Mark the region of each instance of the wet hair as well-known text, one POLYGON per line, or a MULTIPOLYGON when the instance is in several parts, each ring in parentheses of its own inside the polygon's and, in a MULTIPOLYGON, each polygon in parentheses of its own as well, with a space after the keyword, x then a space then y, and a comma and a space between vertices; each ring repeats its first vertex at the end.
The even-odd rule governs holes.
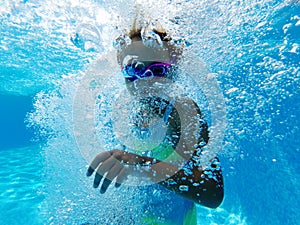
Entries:
MULTIPOLYGON (((141 32, 142 32, 142 28, 138 28, 138 29, 133 28, 129 33, 129 35, 128 35, 130 39, 142 39, 141 32)), ((152 31, 156 33, 154 34, 156 34, 160 37, 162 41, 169 41, 172 39, 168 36, 167 32, 162 32, 155 30, 152 31)))
MULTIPOLYGON (((138 16, 136 16, 129 32, 126 32, 127 37, 132 40, 134 39, 139 41, 143 41, 142 34, 145 31, 142 29, 149 29, 151 33, 152 32, 153 32, 160 37, 161 41, 163 41, 165 46, 164 50, 168 50, 173 63, 177 63, 180 59, 182 55, 183 49, 183 45, 179 46, 173 43, 172 39, 170 36, 161 25, 158 21, 149 24, 144 27, 143 26, 141 22, 142 21, 138 21, 138 16)), ((121 48, 118 52, 118 57, 117 55, 118 62, 121 66, 121 62, 123 59, 124 55, 122 54, 123 48, 121 48)), ((126 46, 125 40, 123 45, 123 47, 127 47, 126 46)))

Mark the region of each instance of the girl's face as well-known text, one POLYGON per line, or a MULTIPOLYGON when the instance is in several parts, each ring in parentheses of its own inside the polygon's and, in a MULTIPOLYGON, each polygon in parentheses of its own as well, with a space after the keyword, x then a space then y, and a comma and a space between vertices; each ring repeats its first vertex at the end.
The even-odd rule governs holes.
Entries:
MULTIPOLYGON (((135 67, 140 65, 144 66, 148 66, 154 63, 161 62, 166 62, 175 63, 180 56, 174 51, 175 47, 171 44, 167 42, 163 42, 163 46, 159 48, 146 47, 141 40, 137 39, 133 39, 131 44, 125 47, 123 51, 118 54, 118 61, 123 70, 123 68, 134 63, 135 67)), ((132 82, 125 78, 125 82, 128 90, 132 95, 135 95, 136 91, 141 90, 148 88, 150 84, 149 81, 153 83, 153 79, 148 79, 149 82, 147 82, 147 79, 140 79, 144 82, 132 82)))

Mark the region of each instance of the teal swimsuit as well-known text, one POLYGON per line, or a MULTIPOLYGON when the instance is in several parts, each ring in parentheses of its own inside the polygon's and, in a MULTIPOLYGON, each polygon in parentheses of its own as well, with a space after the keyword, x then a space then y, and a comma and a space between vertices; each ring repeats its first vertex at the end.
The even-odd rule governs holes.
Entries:
POLYGON ((141 219, 137 224, 150 225, 197 225, 197 218, 196 205, 192 202, 172 192, 157 184, 158 185, 153 185, 141 187, 142 191, 145 191, 149 196, 145 202, 143 207, 144 213, 141 219))
MULTIPOLYGON (((145 192, 149 197, 145 200, 144 209, 145 214, 142 217, 140 223, 144 225, 197 225, 197 216, 196 207, 193 202, 182 197, 177 194, 170 191, 158 184, 146 186, 144 187, 140 187, 141 191, 145 192)), ((156 156, 156 159, 163 160, 169 157, 173 153, 172 157, 176 162, 176 158, 180 157, 170 145, 162 144, 152 150, 156 156)))
MULTIPOLYGON (((175 193, 170 191, 158 184, 138 187, 138 189, 147 196, 145 198, 142 202, 143 208, 143 213, 139 220, 141 221, 136 221, 136 224, 149 225, 197 225, 197 212, 195 203, 175 193)), ((162 161, 168 160, 175 162, 181 159, 174 149, 178 140, 172 138, 180 135, 177 130, 168 130, 166 137, 162 143, 152 149, 147 151, 147 155, 162 161)), ((166 124, 170 116, 171 117, 180 120, 177 111, 173 107, 168 101, 148 98, 143 100, 148 106, 152 110, 161 116, 166 124)), ((135 153, 143 155, 142 151, 137 150, 135 153)), ((177 126, 180 127, 180 121, 177 126)))

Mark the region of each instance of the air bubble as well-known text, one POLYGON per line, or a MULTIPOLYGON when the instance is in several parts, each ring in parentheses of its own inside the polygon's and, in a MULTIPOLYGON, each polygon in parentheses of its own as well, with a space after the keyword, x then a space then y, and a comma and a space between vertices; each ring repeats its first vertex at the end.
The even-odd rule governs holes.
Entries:
POLYGON ((168 185, 176 185, 178 183, 172 179, 168 179, 167 181, 168 185))
POLYGON ((75 33, 73 37, 70 38, 71 42, 78 48, 79 48, 84 51, 91 52, 101 52, 104 50, 103 46, 103 42, 100 31, 99 31, 98 27, 95 26, 90 24, 83 24, 79 26, 78 26, 75 33))
POLYGON ((161 48, 163 45, 163 43, 160 37, 155 29, 155 28, 152 23, 148 23, 145 27, 143 27, 141 32, 142 40, 145 46, 155 48, 161 48))
POLYGON ((123 34, 122 34, 116 38, 113 43, 113 47, 119 51, 122 51, 125 47, 131 43, 131 39, 127 36, 129 35, 123 34))
POLYGON ((184 191, 185 192, 189 191, 189 187, 186 185, 180 185, 179 188, 180 191, 184 191))

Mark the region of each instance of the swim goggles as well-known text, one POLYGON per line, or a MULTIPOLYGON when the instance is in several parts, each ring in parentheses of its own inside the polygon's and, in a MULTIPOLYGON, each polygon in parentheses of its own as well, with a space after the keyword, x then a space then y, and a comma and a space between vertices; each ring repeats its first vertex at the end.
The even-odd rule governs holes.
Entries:
POLYGON ((170 70, 172 64, 168 62, 161 62, 153 63, 148 66, 145 66, 143 62, 139 62, 133 64, 127 65, 122 68, 122 73, 125 78, 130 81, 135 81, 135 80, 147 77, 162 77, 166 75, 170 70))

